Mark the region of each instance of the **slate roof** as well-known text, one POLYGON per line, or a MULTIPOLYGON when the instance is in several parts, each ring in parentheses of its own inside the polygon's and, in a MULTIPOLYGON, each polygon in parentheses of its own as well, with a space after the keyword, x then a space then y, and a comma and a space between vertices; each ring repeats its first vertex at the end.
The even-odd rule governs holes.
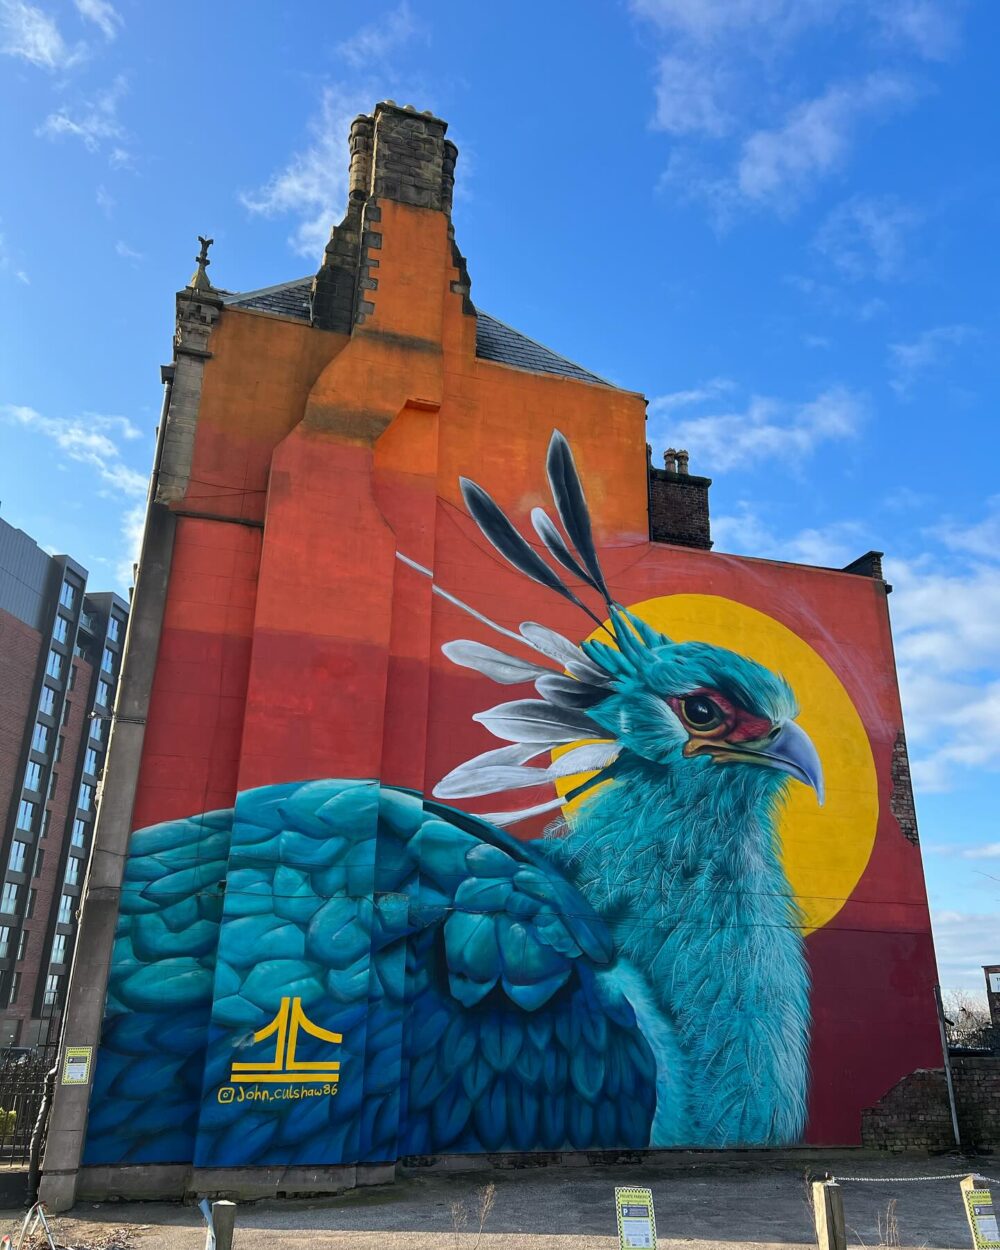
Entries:
MULTIPOLYGON (((479 358, 536 373, 544 373, 609 386, 613 384, 538 343, 482 311, 477 309, 476 353, 479 358)), ((310 317, 309 299, 312 277, 303 278, 245 293, 224 295, 224 303, 231 306, 296 318, 308 321, 310 317)))

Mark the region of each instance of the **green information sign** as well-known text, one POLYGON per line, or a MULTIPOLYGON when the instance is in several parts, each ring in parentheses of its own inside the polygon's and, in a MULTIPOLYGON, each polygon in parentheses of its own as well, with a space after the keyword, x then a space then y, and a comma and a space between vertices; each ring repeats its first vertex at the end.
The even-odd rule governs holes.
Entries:
POLYGON ((974 1250, 1000 1250, 1000 1229, 998 1225, 997 1213, 990 1190, 976 1187, 975 1176, 968 1176, 960 1182, 960 1186, 972 1235, 974 1250))
POLYGON ((620 1250, 656 1250, 655 1218, 651 1190, 647 1188, 630 1188, 616 1187, 615 1197, 620 1250))

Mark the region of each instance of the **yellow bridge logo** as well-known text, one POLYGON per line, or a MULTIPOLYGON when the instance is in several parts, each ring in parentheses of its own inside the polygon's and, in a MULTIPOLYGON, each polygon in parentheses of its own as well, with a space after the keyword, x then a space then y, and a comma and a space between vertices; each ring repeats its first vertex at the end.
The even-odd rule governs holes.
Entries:
POLYGON ((271 1022, 253 1035, 254 1044, 275 1036, 275 1058, 270 1062, 233 1062, 229 1079, 233 1083, 284 1083, 325 1082, 335 1085, 339 1080, 340 1062, 331 1060, 307 1061, 296 1059, 296 1051, 300 1032, 329 1043, 340 1044, 343 1039, 341 1034, 323 1029, 311 1022, 305 1015, 299 997, 283 997, 276 1015, 271 1022))

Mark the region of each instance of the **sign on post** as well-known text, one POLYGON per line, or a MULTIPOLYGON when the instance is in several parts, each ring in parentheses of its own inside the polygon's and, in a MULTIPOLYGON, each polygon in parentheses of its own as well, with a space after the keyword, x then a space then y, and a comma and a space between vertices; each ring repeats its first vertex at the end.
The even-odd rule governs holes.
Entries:
POLYGON ((972 1235, 974 1250, 1000 1250, 1000 1230, 991 1192, 987 1189, 977 1187, 975 1177, 971 1174, 959 1182, 972 1235))
POLYGON ((615 1196, 620 1250, 656 1250, 655 1218, 651 1190, 647 1188, 630 1188, 616 1187, 615 1196))
POLYGON ((66 1085, 84 1085, 89 1082, 92 1054, 92 1046, 68 1046, 65 1051, 61 1084, 66 1085))

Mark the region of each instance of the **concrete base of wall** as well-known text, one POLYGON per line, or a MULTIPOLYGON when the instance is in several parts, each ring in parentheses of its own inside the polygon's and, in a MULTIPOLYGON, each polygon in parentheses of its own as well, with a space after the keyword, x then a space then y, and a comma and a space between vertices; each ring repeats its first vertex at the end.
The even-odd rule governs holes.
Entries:
POLYGON ((149 1165, 82 1167, 78 1176, 76 1196, 78 1201, 134 1200, 180 1200, 205 1197, 244 1201, 272 1198, 311 1196, 333 1196, 358 1187, 388 1183, 396 1178, 395 1164, 359 1164, 340 1167, 310 1168, 283 1167, 259 1168, 199 1169, 184 1165, 149 1165))
POLYGON ((363 1186, 387 1184, 399 1177, 433 1173, 460 1173, 555 1167, 581 1168, 596 1166, 630 1167, 653 1163, 662 1168, 687 1171, 696 1166, 743 1168, 775 1162, 798 1164, 821 1173, 848 1160, 854 1166, 880 1156, 875 1152, 854 1147, 778 1149, 758 1149, 715 1151, 677 1150, 546 1152, 515 1154, 412 1156, 398 1162, 325 1167, 199 1169, 184 1165, 89 1166, 79 1169, 76 1201, 141 1200, 188 1200, 205 1197, 244 1201, 272 1198, 333 1196, 363 1186))

